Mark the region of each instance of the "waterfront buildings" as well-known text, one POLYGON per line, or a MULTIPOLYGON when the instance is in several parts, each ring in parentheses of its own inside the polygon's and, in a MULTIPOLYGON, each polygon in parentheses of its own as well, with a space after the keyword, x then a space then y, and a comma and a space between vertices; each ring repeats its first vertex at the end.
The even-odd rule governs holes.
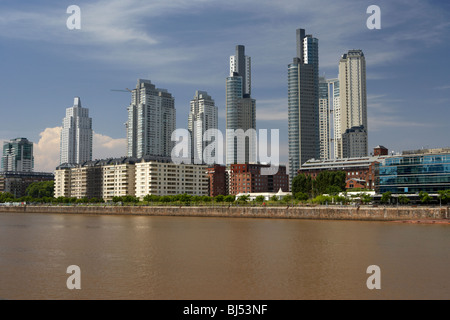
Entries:
POLYGON ((358 133, 358 139, 351 138, 347 140, 347 151, 350 153, 344 154, 343 140, 336 140, 335 143, 337 144, 335 158, 343 158, 351 156, 356 157, 363 157, 368 155, 367 134, 368 130, 367 119, 367 104, 366 81, 366 69, 365 58, 362 50, 349 50, 348 53, 344 54, 340 60, 339 65, 340 108, 340 113, 338 118, 340 131, 336 133, 342 135, 348 133, 347 130, 351 130, 351 133, 358 133), (352 146, 353 142, 357 143, 357 146, 352 146))
POLYGON ((230 74, 226 81, 226 164, 245 163, 257 162, 256 147, 256 101, 251 98, 251 58, 245 55, 245 47, 239 44, 236 48, 236 54, 230 57, 230 74))
MULTIPOLYGON (((210 159, 203 159, 203 152, 212 135, 208 130, 213 129, 218 129, 218 110, 213 99, 204 91, 196 91, 194 98, 190 102, 190 112, 188 118, 188 127, 191 137, 191 152, 193 163, 201 164, 202 162, 211 163, 215 162, 210 159)), ((214 154, 210 155, 214 158, 214 154)))
POLYGON ((260 164, 233 164, 230 166, 229 179, 229 194, 234 195, 241 193, 245 193, 276 192, 280 190, 287 192, 289 191, 289 176, 287 175, 285 166, 280 166, 277 173, 272 175, 261 175, 261 169, 270 167, 270 165, 260 164))
POLYGON ((382 194, 389 191, 395 194, 415 194, 422 191, 434 194, 441 190, 450 190, 450 148, 440 148, 438 149, 423 149, 419 150, 405 151, 400 155, 393 155, 376 165, 375 169, 376 177, 376 182, 375 189, 378 194, 382 194))
POLYGON ((14 197, 19 198, 27 195, 26 190, 31 183, 38 182, 50 181, 54 180, 54 176, 52 173, 30 172, 0 172, 0 192, 6 192, 10 193, 14 195, 14 197))
POLYGON ((195 195, 208 195, 208 177, 206 171, 206 165, 182 164, 174 164, 169 157, 146 156, 142 158, 124 158, 89 161, 77 166, 70 166, 64 165, 57 168, 55 172, 55 197, 96 198, 101 198, 109 202, 113 197, 128 196, 136 196, 142 200, 148 194, 161 196, 166 195, 186 194, 195 195))
POLYGON ((310 35, 306 35, 304 29, 296 29, 296 40, 297 54, 292 63, 288 65, 288 126, 289 160, 289 176, 291 181, 296 175, 302 164, 311 159, 320 159, 319 114, 319 72, 318 39, 310 35))
POLYGON ((169 162, 162 162, 149 159, 147 160, 143 159, 142 161, 136 163, 136 180, 135 184, 136 192, 136 196, 142 200, 148 194, 161 196, 166 195, 174 195, 183 194, 203 196, 208 195, 209 187, 209 180, 206 171, 207 165, 183 164, 176 164, 169 162))
POLYGON ((375 186, 375 167, 377 163, 380 163, 390 156, 387 155, 387 149, 381 146, 377 146, 374 150, 374 155, 363 157, 358 157, 339 159, 317 160, 309 160, 299 169, 298 173, 309 175, 314 179, 321 171, 345 171, 347 176, 346 181, 346 186, 348 189, 357 188, 373 189, 375 186))
POLYGON ((163 156, 170 157, 174 144, 171 140, 172 133, 176 128, 176 113, 174 105, 174 99, 170 93, 165 89, 158 89, 150 80, 138 79, 136 88, 132 92, 132 97, 130 105, 128 107, 128 119, 126 123, 127 139, 127 157, 140 158, 146 156, 163 156))
POLYGON ((214 197, 218 195, 228 195, 228 171, 226 170, 226 166, 218 164, 213 164, 215 165, 210 166, 206 169, 208 174, 209 182, 209 196, 214 197))
POLYGON ((29 141, 25 138, 17 138, 3 144, 3 150, 1 162, 1 171, 6 172, 32 172, 34 168, 33 143, 29 141))
POLYGON ((75 97, 73 106, 66 109, 66 115, 63 121, 60 143, 60 164, 68 163, 71 164, 77 164, 92 160, 92 149, 93 139, 92 120, 89 116, 89 109, 81 107, 81 101, 79 97, 75 97))

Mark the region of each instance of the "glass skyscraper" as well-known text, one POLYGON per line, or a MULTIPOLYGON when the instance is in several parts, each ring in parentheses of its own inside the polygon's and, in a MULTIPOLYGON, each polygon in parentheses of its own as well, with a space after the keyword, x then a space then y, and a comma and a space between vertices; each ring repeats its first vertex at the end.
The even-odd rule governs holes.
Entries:
POLYGON ((32 172, 34 168, 33 143, 29 141, 25 138, 17 138, 3 144, 3 152, 1 162, 1 167, 2 171, 7 172, 32 172))
POLYGON ((304 29, 296 29, 296 35, 297 57, 294 58, 292 63, 288 65, 288 126, 289 148, 289 170, 290 182, 295 177, 302 164, 311 159, 320 159, 319 108, 319 76, 318 39, 306 34, 304 29))
POLYGON ((245 56, 245 47, 239 44, 236 48, 236 55, 230 57, 230 75, 226 80, 226 164, 249 163, 257 161, 256 152, 256 144, 257 140, 255 135, 256 131, 256 101, 251 98, 251 75, 250 57, 245 56), (242 130, 241 138, 235 137, 240 134, 238 130, 242 130), (248 133, 246 137, 243 136, 248 133))

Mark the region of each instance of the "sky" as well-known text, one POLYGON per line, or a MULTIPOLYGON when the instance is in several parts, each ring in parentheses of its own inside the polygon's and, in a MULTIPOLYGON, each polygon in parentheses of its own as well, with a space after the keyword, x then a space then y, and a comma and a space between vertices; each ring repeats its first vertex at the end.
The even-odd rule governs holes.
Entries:
POLYGON ((138 0, 62 1, 0 0, 0 142, 24 136, 34 143, 35 171, 52 172, 59 163, 59 135, 66 108, 71 107, 75 96, 79 96, 83 107, 88 107, 93 120, 94 140, 93 158, 98 159, 126 156, 125 125, 131 95, 125 88, 134 89, 138 78, 149 79, 159 88, 167 89, 174 96, 178 128, 187 128, 190 101, 197 90, 207 91, 219 107, 219 129, 225 130, 225 80, 229 72, 229 56, 235 54, 235 45, 245 45, 246 54, 252 58, 252 98, 256 99, 257 129, 280 129, 280 163, 286 163, 288 155, 287 134, 287 66, 296 54, 295 32, 299 27, 319 39, 319 70, 321 76, 337 78, 340 56, 351 49, 361 49, 366 57, 369 150, 380 144, 395 152, 414 149, 450 146, 450 58, 450 2, 442 0, 369 0, 227 0, 138 0), (66 23, 71 16, 66 9, 72 5, 80 6, 81 29, 70 30, 66 23), (379 6, 381 14, 381 29, 369 29, 366 24, 371 15, 366 9, 371 5, 379 6))

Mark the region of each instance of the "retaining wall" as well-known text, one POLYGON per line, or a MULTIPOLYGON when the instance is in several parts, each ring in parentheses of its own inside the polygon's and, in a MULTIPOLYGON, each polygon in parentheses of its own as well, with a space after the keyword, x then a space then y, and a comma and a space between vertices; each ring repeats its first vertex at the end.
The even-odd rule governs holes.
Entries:
POLYGON ((297 207, 189 207, 162 206, 160 207, 152 206, 20 206, 16 207, 0 206, 0 212, 56 213, 63 214, 84 214, 107 215, 138 215, 161 216, 182 216, 205 217, 232 217, 255 218, 281 218, 304 219, 335 220, 367 220, 382 221, 405 220, 421 220, 446 219, 450 218, 449 207, 357 207, 347 206, 343 207, 337 206, 297 207))

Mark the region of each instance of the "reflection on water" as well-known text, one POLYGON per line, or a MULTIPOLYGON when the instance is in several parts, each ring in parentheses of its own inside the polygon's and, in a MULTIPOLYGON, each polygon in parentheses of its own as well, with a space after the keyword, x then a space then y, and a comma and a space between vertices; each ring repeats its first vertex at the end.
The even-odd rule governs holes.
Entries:
POLYGON ((449 252, 450 230, 448 225, 434 225, 400 224, 381 222, 288 220, 280 219, 245 219, 125 216, 107 216, 39 214, 0 214, 0 298, 15 299, 266 299, 450 299, 449 252), (81 290, 68 290, 65 283, 69 275, 65 272, 69 265, 78 265, 81 269, 81 290), (381 269, 381 290, 368 290, 366 268, 371 265, 378 265, 381 269))

